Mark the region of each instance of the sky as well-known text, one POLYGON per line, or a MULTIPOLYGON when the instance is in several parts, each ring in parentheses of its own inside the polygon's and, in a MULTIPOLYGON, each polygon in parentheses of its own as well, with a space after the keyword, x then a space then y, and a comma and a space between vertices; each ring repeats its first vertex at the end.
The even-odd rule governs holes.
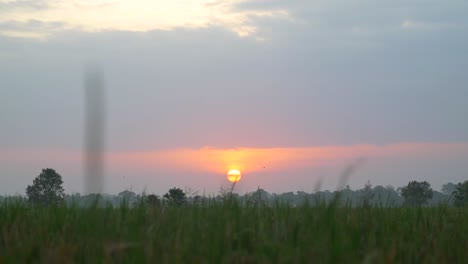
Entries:
POLYGON ((240 193, 252 191, 260 187, 272 192, 303 191, 310 192, 318 188, 334 190, 347 166, 362 161, 347 181, 351 188, 362 188, 368 180, 374 185, 402 186, 413 180, 428 180, 436 190, 444 183, 468 181, 468 74, 468 32, 467 1, 412 0, 408 1, 252 0, 167 0, 0 0, 0 194, 24 194, 26 186, 45 168, 54 168, 62 175, 66 192, 84 192, 84 157, 86 117, 85 75, 90 66, 100 72, 104 85, 103 109, 105 113, 104 192, 115 193, 125 190, 162 194, 172 187, 188 188, 207 194, 216 193, 227 184, 226 174, 229 169, 240 169, 242 178, 237 187, 240 193))

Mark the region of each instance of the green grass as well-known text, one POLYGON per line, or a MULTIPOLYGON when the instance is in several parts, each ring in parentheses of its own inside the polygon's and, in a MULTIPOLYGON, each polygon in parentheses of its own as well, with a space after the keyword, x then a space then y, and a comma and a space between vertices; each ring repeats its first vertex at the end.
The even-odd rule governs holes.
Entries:
POLYGON ((14 203, 4 202, 0 207, 0 263, 204 263, 464 263, 468 258, 468 210, 444 207, 430 208, 355 208, 327 205, 292 208, 279 203, 271 207, 208 203, 203 206, 171 207, 148 207, 144 206, 113 208, 80 208, 76 207, 34 208, 20 202, 14 203))

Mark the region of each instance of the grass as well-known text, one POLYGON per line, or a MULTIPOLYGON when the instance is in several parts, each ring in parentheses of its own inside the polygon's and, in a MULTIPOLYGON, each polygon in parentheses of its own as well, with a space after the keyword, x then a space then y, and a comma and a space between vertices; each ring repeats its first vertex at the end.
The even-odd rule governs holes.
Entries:
POLYGON ((0 206, 0 263, 462 263, 468 259, 468 210, 442 206, 435 208, 356 208, 332 205, 305 206, 295 208, 279 203, 272 206, 242 205, 236 202, 220 204, 209 201, 202 205, 181 207, 152 207, 143 205, 134 207, 122 206, 118 208, 80 208, 75 206, 43 208, 29 206, 21 202, 4 202, 0 206))

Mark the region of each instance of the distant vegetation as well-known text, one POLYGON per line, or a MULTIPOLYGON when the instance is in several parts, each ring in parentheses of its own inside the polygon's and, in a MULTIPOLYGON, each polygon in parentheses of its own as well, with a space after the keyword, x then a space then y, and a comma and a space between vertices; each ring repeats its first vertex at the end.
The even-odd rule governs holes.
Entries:
POLYGON ((128 190, 115 195, 97 194, 83 195, 77 194, 63 195, 61 176, 53 170, 45 169, 28 188, 28 197, 2 197, 0 204, 0 263, 211 263, 464 263, 467 258, 468 211, 467 204, 468 182, 444 185, 443 192, 433 191, 427 182, 412 182, 401 188, 374 186, 368 183, 361 190, 322 191, 314 193, 296 192, 272 194, 260 189, 243 195, 223 192, 213 197, 202 197, 195 192, 174 187, 162 196, 151 194, 137 194, 128 190))
POLYGON ((428 182, 411 181, 405 186, 396 189, 392 186, 372 186, 369 181, 362 189, 353 190, 346 186, 343 190, 331 191, 319 191, 312 193, 302 192, 270 193, 260 188, 253 192, 242 194, 235 193, 230 190, 220 190, 219 194, 211 197, 202 197, 195 191, 189 189, 183 190, 176 187, 172 188, 165 194, 161 196, 155 194, 141 193, 125 190, 116 195, 108 194, 89 194, 83 195, 79 193, 69 194, 64 193, 62 177, 55 170, 48 168, 43 170, 34 180, 32 185, 26 187, 27 198, 18 196, 10 197, 0 197, 0 201, 7 199, 20 200, 26 199, 31 203, 37 205, 46 205, 64 203, 68 205, 87 206, 97 205, 102 206, 110 205, 119 206, 126 203, 130 206, 142 203, 173 205, 193 204, 208 199, 219 202, 223 202, 228 197, 241 201, 255 201, 267 205, 280 201, 291 206, 300 206, 306 203, 313 205, 334 202, 339 195, 339 204, 355 207, 362 206, 396 207, 401 206, 436 206, 440 205, 459 206, 468 206, 468 181, 456 184, 448 183, 443 185, 441 192, 433 190, 428 182))

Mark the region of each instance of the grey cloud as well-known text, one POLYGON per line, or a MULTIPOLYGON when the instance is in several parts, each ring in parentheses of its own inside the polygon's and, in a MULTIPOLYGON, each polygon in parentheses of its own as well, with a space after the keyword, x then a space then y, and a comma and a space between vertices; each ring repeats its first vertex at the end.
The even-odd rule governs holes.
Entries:
POLYGON ((299 0, 286 1, 270 0, 254 0, 250 1, 245 1, 231 6, 231 9, 235 12, 254 10, 276 10, 280 9, 287 10, 297 23, 308 24, 310 30, 323 31, 350 30, 355 27, 378 30, 387 33, 400 27, 405 20, 410 20, 422 23, 449 25, 466 28, 468 25, 468 19, 465 14, 464 10, 468 9, 468 3, 464 1, 441 2, 436 0, 428 1, 393 1, 389 2, 385 1, 360 0, 350 1, 331 1, 321 0, 317 1, 299 0))
POLYGON ((82 9, 98 8, 102 8, 118 4, 119 1, 90 1, 85 3, 75 2, 74 5, 76 7, 82 9))
POLYGON ((0 13, 12 11, 20 9, 23 10, 35 10, 48 9, 50 0, 15 0, 17 1, 7 2, 0 2, 0 13))
POLYGON ((269 42, 259 43, 249 38, 241 38, 221 28, 194 30, 155 31, 146 33, 116 32, 87 33, 81 32, 64 32, 55 35, 45 43, 26 40, 2 41, 11 54, 0 66, 2 71, 1 86, 7 89, 2 102, 4 122, 13 124, 6 129, 7 139, 2 144, 49 145, 79 147, 82 134, 82 101, 81 80, 83 67, 89 61, 98 61, 104 69, 108 86, 110 146, 116 149, 148 150, 158 148, 215 146, 224 147, 248 146, 255 147, 372 143, 381 144, 405 141, 467 141, 468 128, 462 120, 467 113, 465 105, 467 78, 463 71, 466 67, 466 55, 459 54, 466 42, 457 32, 448 33, 442 38, 430 34, 383 36, 382 45, 375 49, 353 48, 318 40, 314 34, 290 35, 296 38, 282 38, 281 34, 269 42), (53 132, 47 129, 31 132, 43 125, 61 127, 53 132), (20 74, 26 74, 28 79, 19 78, 20 74))
MULTIPOLYGON (((284 21, 269 17, 250 17, 250 22, 259 26, 260 33, 270 37, 264 42, 256 42, 254 38, 242 38, 222 28, 159 30, 143 33, 113 31, 94 33, 74 31, 59 31, 44 42, 3 38, 0 42, 0 50, 4 51, 0 68, 3 75, 0 82, 3 87, 15 87, 7 91, 2 103, 3 112, 13 114, 0 116, 5 122, 14 124, 6 130, 11 140, 3 140, 0 145, 31 144, 53 144, 80 147, 82 104, 81 78, 84 65, 89 61, 99 61, 106 73, 109 97, 109 127, 111 145, 118 149, 152 149, 156 148, 216 146, 222 147, 253 146, 264 147, 369 143, 382 144, 406 141, 428 141, 447 142, 468 140, 468 127, 462 118, 468 113, 465 104, 468 92, 465 86, 468 80, 464 69, 468 68, 468 33, 466 28, 455 27, 437 31, 417 30, 413 31, 403 30, 397 22, 407 15, 399 15, 394 20, 396 27, 385 26, 386 19, 373 19, 385 13, 391 15, 396 12, 382 10, 368 3, 357 16, 354 9, 337 10, 336 27, 326 22, 329 16, 312 18, 323 22, 323 28, 312 22, 284 21), (39 119, 47 123, 60 120, 65 133, 36 132, 35 137, 17 136, 40 125, 39 119), (343 16, 362 18, 362 30, 353 33, 351 20, 343 16), (28 79, 18 78, 23 72, 27 74, 28 79), (232 124, 243 129, 232 130, 232 124), (42 113, 40 118, 34 117, 36 113, 42 113)), ((449 3, 444 13, 457 13, 449 3)), ((308 8, 297 8, 298 13, 314 12, 308 8)), ((307 1, 295 1, 293 5, 307 5, 307 1)), ((411 9, 407 13, 425 12, 411 9)), ((416 19, 429 19, 427 14, 416 19)), ((409 7, 419 7, 418 2, 409 7)))
POLYGON ((38 31, 42 31, 47 30, 45 31, 65 29, 66 23, 60 21, 48 22, 33 19, 26 22, 11 20, 0 22, 0 31, 2 30, 25 31, 31 32, 38 31))

